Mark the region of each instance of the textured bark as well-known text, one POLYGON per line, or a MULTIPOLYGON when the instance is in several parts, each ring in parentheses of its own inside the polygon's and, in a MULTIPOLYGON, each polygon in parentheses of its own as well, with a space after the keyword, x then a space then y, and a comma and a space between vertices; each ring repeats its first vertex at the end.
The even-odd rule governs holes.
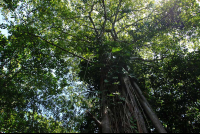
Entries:
POLYGON ((134 90, 128 77, 126 77, 126 76, 122 78, 122 82, 125 87, 127 91, 127 95, 129 95, 130 99, 130 104, 126 99, 127 104, 131 110, 132 107, 134 114, 135 118, 137 121, 138 132, 141 133, 148 133, 145 123, 144 119, 140 110, 138 106, 137 105, 136 100, 134 94, 134 90))
POLYGON ((166 133, 166 132, 155 113, 154 113, 146 99, 142 94, 142 93, 136 83, 133 81, 126 75, 125 76, 119 75, 118 77, 120 81, 121 85, 120 86, 112 85, 112 84, 109 86, 103 82, 106 78, 107 71, 102 70, 101 73, 100 89, 101 93, 101 132, 104 133, 133 133, 137 132, 142 133, 148 133, 143 116, 143 115, 140 108, 138 104, 140 104, 152 121, 157 131, 161 133, 166 133), (116 93, 114 92, 118 92, 121 94, 118 98, 117 96, 111 97, 107 97, 107 95, 111 93, 116 93), (137 127, 133 130, 134 123, 131 122, 131 118, 135 118, 137 127), (117 102, 119 102, 119 97, 120 97, 124 98, 123 104, 117 104, 117 102), (110 104, 115 102, 115 105, 110 104), (139 103, 138 102, 139 99, 139 103))
POLYGON ((110 129, 110 124, 109 120, 108 111, 106 107, 104 110, 103 117, 101 122, 102 126, 102 133, 110 133, 111 132, 110 129))
POLYGON ((100 89, 101 93, 102 91, 101 98, 101 115, 102 119, 101 124, 101 132, 104 133, 110 133, 110 123, 108 113, 107 97, 107 95, 104 84, 104 80, 106 75, 105 76, 105 72, 102 68, 101 76, 100 89))
POLYGON ((137 82, 132 81, 132 85, 135 87, 136 91, 136 95, 137 95, 142 106, 147 114, 151 120, 153 124, 157 131, 157 132, 162 133, 167 133, 163 126, 162 125, 160 121, 155 113, 152 109, 150 105, 146 99, 143 95, 140 89, 136 83, 137 82))

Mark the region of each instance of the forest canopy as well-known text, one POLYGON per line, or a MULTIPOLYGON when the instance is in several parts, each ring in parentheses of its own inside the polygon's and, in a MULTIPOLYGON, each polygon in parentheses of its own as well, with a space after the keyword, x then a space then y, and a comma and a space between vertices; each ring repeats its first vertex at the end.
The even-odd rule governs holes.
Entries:
POLYGON ((198 133, 200 130, 200 102, 199 98, 200 94, 200 53, 199 49, 200 27, 200 2, 197 0, 47 0, 17 0, 13 1, 7 0, 0 1, 1 13, 4 17, 4 22, 1 22, 0 28, 8 30, 8 36, 0 34, 0 132, 13 133, 11 132, 43 133, 67 133, 75 132, 88 133, 105 133, 109 132, 116 133, 145 133, 149 132, 154 133, 160 132, 181 133, 198 133))

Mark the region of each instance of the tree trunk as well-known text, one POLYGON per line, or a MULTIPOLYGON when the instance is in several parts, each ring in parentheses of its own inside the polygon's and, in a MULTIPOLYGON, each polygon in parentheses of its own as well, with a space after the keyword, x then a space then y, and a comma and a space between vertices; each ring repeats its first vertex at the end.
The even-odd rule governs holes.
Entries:
POLYGON ((101 75, 100 90, 102 94, 101 95, 101 118, 102 116, 101 125, 101 132, 104 133, 110 133, 110 125, 108 113, 108 107, 107 102, 108 104, 107 99, 107 94, 104 84, 105 77, 105 73, 103 69, 102 68, 101 75))
POLYGON ((138 132, 141 133, 148 133, 145 123, 144 119, 143 118, 142 114, 138 106, 137 105, 136 100, 134 94, 134 90, 129 79, 130 78, 124 77, 121 78, 122 83, 125 87, 127 92, 127 97, 128 95, 130 99, 129 103, 126 99, 127 106, 128 104, 131 110, 132 108, 134 112, 134 116, 137 121, 138 132))
POLYGON ((143 116, 144 113, 140 112, 142 108, 152 121, 156 129, 159 133, 166 133, 166 132, 155 113, 153 111, 146 99, 142 94, 142 93, 136 83, 133 81, 126 75, 125 76, 119 75, 118 78, 120 82, 119 86, 114 85, 111 83, 109 83, 110 86, 104 82, 108 70, 103 70, 102 68, 101 73, 100 89, 101 93, 101 132, 104 133, 133 133, 137 132, 142 133, 148 133, 143 116), (107 95, 111 93, 115 93, 118 92, 121 94, 119 96, 115 95, 116 96, 109 96, 107 95), (137 120, 134 124, 132 119, 137 120), (119 100, 120 96, 124 101, 119 100), (138 103, 142 105, 139 107, 138 103), (118 103, 118 102, 123 102, 119 104, 118 103))
MULTIPOLYGON (((146 99, 143 95, 140 89, 136 83, 137 82, 131 81, 133 86, 135 87, 136 93, 137 96, 142 106, 147 114, 151 120, 153 124, 157 131, 157 132, 162 133, 167 133, 163 126, 162 125, 160 121, 155 113, 152 109, 150 105, 146 99)), ((126 78, 128 79, 127 75, 126 78)))

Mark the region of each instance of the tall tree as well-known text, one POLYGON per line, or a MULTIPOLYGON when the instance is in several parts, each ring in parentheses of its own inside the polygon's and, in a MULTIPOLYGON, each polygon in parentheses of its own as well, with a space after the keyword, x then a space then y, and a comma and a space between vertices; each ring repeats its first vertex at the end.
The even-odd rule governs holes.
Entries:
MULTIPOLYGON (((91 92, 95 90, 97 94, 91 94, 99 99, 99 106, 91 107, 87 113, 91 117, 88 121, 92 120, 96 123, 97 129, 101 132, 149 132, 147 125, 148 121, 145 115, 147 115, 158 132, 166 132, 159 119, 144 96, 137 84, 137 79, 136 74, 140 73, 142 69, 149 69, 155 67, 159 62, 170 58, 170 54, 175 53, 181 40, 185 37, 198 37, 199 23, 199 6, 196 0, 170 0, 157 2, 153 0, 135 0, 131 1, 117 0, 70 0, 66 1, 62 0, 54 1, 55 0, 43 1, 25 1, 21 1, 17 7, 8 2, 6 7, 16 11, 13 14, 18 24, 11 23, 8 27, 12 33, 13 38, 19 36, 25 40, 30 37, 33 41, 33 48, 32 53, 41 51, 43 46, 49 49, 49 53, 54 52, 60 58, 66 59, 71 56, 75 57, 80 59, 80 66, 79 76, 86 82, 92 85, 91 92)), ((58 71, 58 76, 63 77, 58 71)), ((88 123, 83 124, 83 129, 88 123)), ((96 102, 98 99, 94 99, 96 102)))

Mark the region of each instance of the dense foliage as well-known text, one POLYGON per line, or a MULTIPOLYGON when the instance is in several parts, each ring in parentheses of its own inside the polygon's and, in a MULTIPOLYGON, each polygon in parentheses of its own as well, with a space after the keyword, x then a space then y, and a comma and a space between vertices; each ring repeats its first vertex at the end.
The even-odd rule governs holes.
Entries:
POLYGON ((159 118, 164 128, 169 132, 199 132, 200 118, 199 110, 200 108, 200 102, 199 98, 200 94, 200 71, 199 67, 200 63, 199 42, 200 11, 199 2, 196 0, 162 0, 158 1, 150 0, 134 0, 130 1, 118 0, 51 0, 46 1, 32 0, 18 0, 13 2, 5 0, 0 3, 2 16, 3 14, 7 23, 1 23, 0 28, 7 29, 9 33, 8 38, 4 35, 0 34, 0 131, 7 132, 104 132, 104 125, 99 125, 108 123, 110 128, 110 132, 156 132, 155 127, 152 123, 146 112, 136 97, 136 106, 133 107, 132 98, 137 95, 126 92, 126 83, 123 84, 123 79, 126 75, 130 77, 131 81, 136 81, 141 89, 144 95, 159 118), (141 120, 132 116, 131 108, 138 109, 142 114, 147 130, 142 130, 138 124, 141 120), (9 20, 9 16, 14 17, 14 21, 9 20))

